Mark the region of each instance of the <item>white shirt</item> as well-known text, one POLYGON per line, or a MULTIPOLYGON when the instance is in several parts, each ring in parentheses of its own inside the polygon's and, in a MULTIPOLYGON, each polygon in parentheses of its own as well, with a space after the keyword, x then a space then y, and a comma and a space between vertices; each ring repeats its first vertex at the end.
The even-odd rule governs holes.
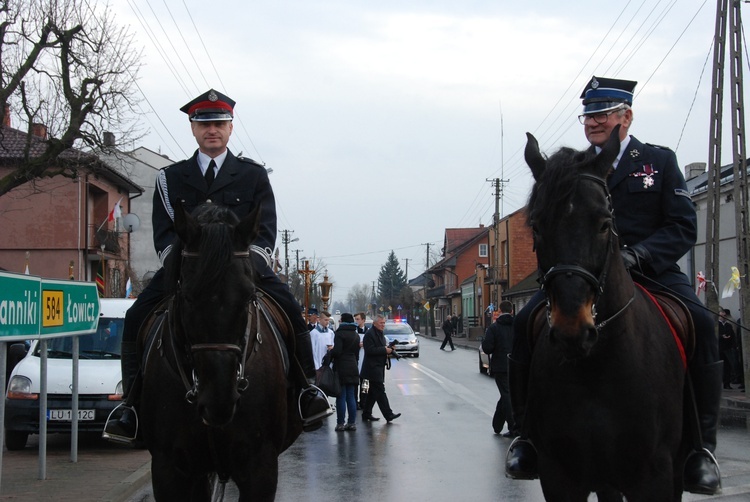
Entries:
POLYGON ((197 160, 202 173, 205 176, 206 171, 211 160, 212 160, 216 163, 215 172, 215 177, 217 177, 220 169, 223 163, 227 156, 228 150, 226 150, 221 154, 213 159, 209 156, 199 150, 197 160))

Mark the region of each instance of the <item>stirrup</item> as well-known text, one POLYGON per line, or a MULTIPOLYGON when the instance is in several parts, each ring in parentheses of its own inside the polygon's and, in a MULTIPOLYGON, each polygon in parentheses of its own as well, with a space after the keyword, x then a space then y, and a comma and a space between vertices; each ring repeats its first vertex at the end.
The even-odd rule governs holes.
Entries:
POLYGON ((321 420, 333 414, 334 410, 329 401, 325 393, 320 388, 315 385, 309 385, 308 387, 301 390, 298 397, 298 411, 303 423, 303 427, 308 427, 312 424, 321 420), (302 399, 304 395, 311 392, 312 392, 321 397, 326 404, 326 408, 315 414, 309 417, 304 416, 302 408, 302 399))
POLYGON ((108 416, 105 426, 102 432, 102 438, 118 443, 127 444, 133 444, 135 441, 138 433, 139 425, 139 419, 134 407, 129 406, 124 402, 113 409, 108 416), (112 432, 106 430, 110 423, 118 423, 120 419, 127 409, 128 410, 132 411, 135 421, 135 428, 134 435, 130 437, 112 432))
MULTIPOLYGON (((716 470, 718 478, 718 485, 715 492, 710 492, 706 490, 699 490, 695 491, 687 489, 695 487, 685 487, 685 491, 692 493, 695 493, 709 495, 716 495, 722 493, 722 477, 719 463, 713 453, 708 449, 704 447, 699 450, 694 450, 688 456, 685 462, 685 467, 692 457, 698 455, 702 456, 710 460, 716 470)), ((685 474, 683 471, 683 477, 685 474)))

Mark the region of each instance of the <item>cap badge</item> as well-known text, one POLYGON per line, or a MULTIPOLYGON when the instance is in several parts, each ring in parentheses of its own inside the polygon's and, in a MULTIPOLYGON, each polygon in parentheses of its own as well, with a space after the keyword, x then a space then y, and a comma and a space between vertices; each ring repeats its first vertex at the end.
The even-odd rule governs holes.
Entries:
POLYGON ((592 89, 596 89, 598 88, 600 84, 599 85, 598 79, 597 81, 595 77, 593 79, 592 77, 591 85, 590 83, 592 89))
POLYGON ((219 98, 218 97, 216 93, 212 90, 209 94, 208 96, 208 100, 212 102, 218 101, 219 98))

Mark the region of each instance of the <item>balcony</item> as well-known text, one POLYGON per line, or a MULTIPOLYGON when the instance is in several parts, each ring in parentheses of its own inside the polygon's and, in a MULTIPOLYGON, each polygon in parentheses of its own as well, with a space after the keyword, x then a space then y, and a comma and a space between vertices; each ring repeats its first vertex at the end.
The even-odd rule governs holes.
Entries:
POLYGON ((111 254, 119 255, 121 252, 120 233, 109 230, 103 228, 99 230, 92 227, 93 238, 90 241, 94 247, 98 250, 102 250, 102 244, 104 247, 104 251, 111 254))

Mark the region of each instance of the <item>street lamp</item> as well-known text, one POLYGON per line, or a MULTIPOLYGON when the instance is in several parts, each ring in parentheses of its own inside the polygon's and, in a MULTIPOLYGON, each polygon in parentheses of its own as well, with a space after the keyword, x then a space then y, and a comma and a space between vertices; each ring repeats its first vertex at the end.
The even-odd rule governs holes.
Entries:
POLYGON ((328 281, 327 269, 324 275, 324 279, 319 285, 321 289, 321 298, 323 305, 323 310, 326 311, 328 310, 328 302, 330 298, 330 294, 332 286, 332 283, 328 281))

